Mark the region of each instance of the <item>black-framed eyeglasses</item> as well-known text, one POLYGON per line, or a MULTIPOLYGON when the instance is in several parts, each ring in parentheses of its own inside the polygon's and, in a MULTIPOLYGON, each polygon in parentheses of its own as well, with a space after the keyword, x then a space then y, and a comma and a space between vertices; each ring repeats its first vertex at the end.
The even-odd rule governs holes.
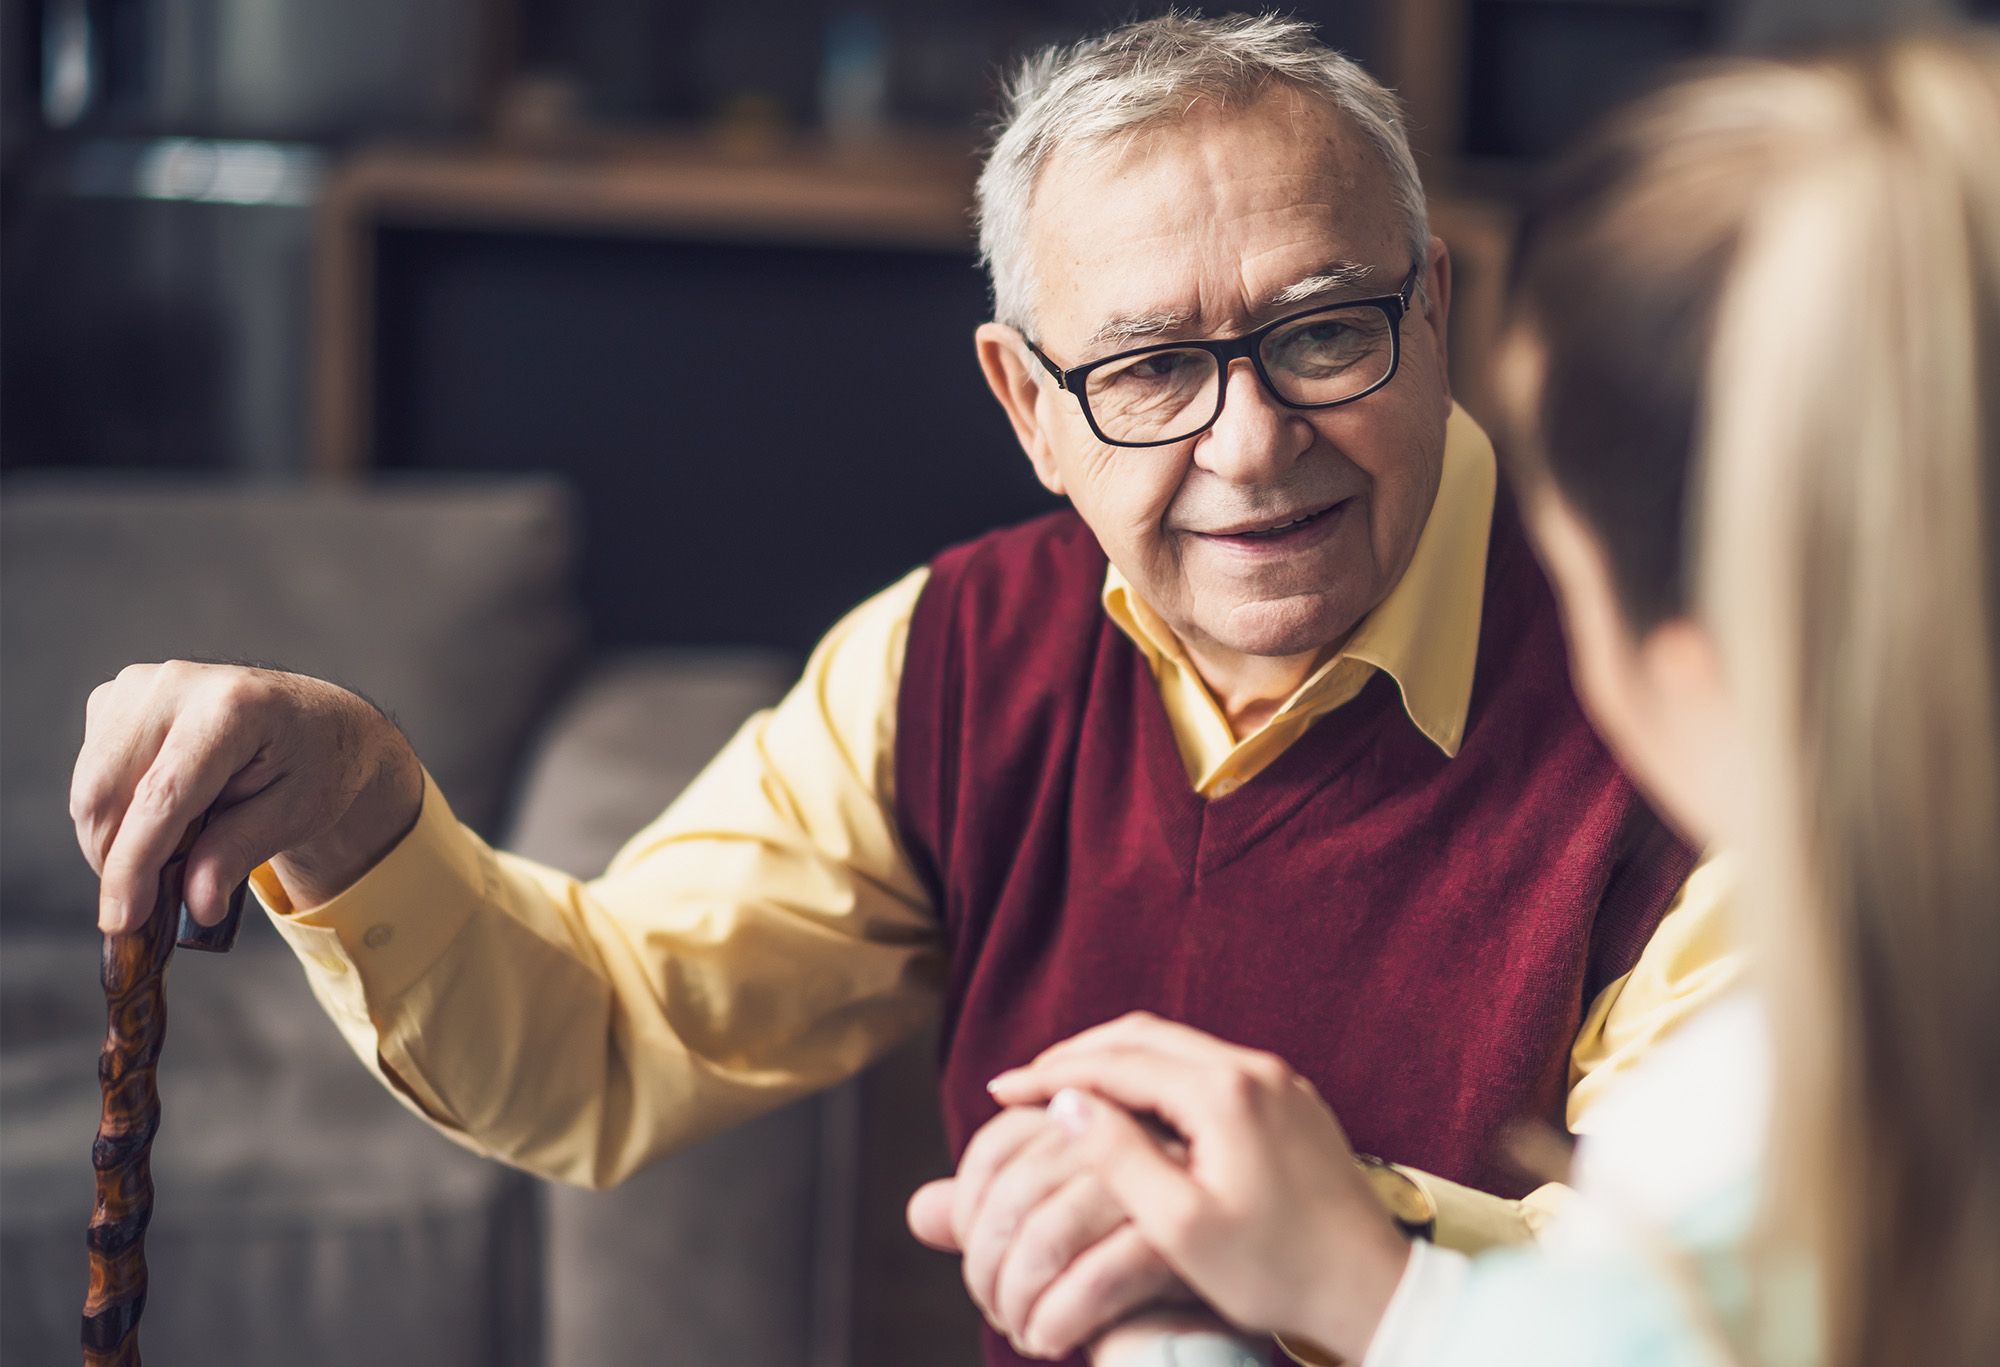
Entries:
POLYGON ((1068 369, 1061 368, 1030 339, 1027 347, 1063 390, 1074 394, 1093 433, 1106 444, 1129 447, 1159 446, 1187 440, 1207 430, 1220 418, 1227 389, 1221 380, 1234 360, 1247 357, 1267 392, 1288 408, 1319 409, 1350 403, 1382 388, 1394 378, 1400 362, 1400 323, 1407 312, 1423 264, 1418 261, 1395 294, 1323 305, 1282 317, 1235 338, 1162 343, 1120 352, 1068 369))

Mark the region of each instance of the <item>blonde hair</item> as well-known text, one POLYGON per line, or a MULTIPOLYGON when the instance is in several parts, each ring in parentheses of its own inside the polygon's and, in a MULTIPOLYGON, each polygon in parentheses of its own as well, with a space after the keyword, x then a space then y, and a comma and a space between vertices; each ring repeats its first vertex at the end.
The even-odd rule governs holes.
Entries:
POLYGON ((1745 904, 1761 935, 1777 1062, 1766 1253, 1803 1255, 1817 1282, 1825 1360, 1833 1365, 2000 1362, 2000 662, 2000 503, 2000 39, 1972 31, 1897 41, 1814 62, 1757 65, 1689 87, 1678 97, 1739 125, 1760 169, 1743 187, 1739 245, 1716 315, 1701 442, 1698 608, 1716 632, 1749 741, 1745 904))
MULTIPOLYGON (((1624 109, 1558 167, 1526 221, 1513 272, 1515 317, 1543 341, 1549 372, 1515 466, 1532 480, 1548 476, 1606 543, 1623 605, 1636 626, 1692 612, 1714 629, 1747 737, 1742 898, 1771 1006, 1775 1088, 1766 1209, 1754 1250, 1768 1310, 1779 1314, 1800 1269, 1814 1279, 1821 1359, 1832 1366, 2000 1362, 2000 623, 2000 36, 1962 28, 1796 61, 1738 61, 1683 78, 1624 109)), ((1737 1346, 1755 1360, 1761 1335, 1737 1346)))

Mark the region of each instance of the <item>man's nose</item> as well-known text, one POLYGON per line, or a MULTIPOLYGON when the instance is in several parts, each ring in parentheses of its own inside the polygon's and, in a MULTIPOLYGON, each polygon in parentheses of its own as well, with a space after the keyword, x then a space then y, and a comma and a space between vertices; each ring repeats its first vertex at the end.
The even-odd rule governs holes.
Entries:
POLYGON ((1196 464, 1222 478, 1241 484, 1266 483, 1285 474, 1292 463, 1312 445, 1313 430, 1302 414, 1281 404, 1265 388, 1248 359, 1237 359, 1221 379, 1225 386, 1223 409, 1214 425, 1197 439, 1193 457, 1196 464))

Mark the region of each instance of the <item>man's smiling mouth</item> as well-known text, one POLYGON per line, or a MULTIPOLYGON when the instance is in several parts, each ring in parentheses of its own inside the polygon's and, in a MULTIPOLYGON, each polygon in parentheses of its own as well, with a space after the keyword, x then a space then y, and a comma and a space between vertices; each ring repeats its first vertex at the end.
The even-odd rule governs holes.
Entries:
POLYGON ((1254 541, 1274 539, 1294 534, 1324 519, 1345 506, 1352 499, 1343 499, 1318 509, 1286 516, 1279 519, 1248 523, 1234 529, 1198 532, 1194 534, 1208 539, 1228 541, 1254 541))

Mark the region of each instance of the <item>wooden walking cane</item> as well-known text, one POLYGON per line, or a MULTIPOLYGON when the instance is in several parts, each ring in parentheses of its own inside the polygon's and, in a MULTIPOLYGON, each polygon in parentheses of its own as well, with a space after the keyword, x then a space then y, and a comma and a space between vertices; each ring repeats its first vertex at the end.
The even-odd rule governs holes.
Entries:
POLYGON ((127 933, 104 938, 100 971, 108 1009, 108 1029, 98 1068, 103 1097, 101 1123, 91 1152, 95 1176, 95 1204, 87 1235, 90 1281, 81 1322, 84 1367, 140 1367, 136 1328, 148 1293, 143 1239, 154 1208, 149 1156, 161 1113, 154 1075, 165 1028, 164 969, 175 946, 225 953, 235 941, 247 885, 235 888, 225 918, 212 928, 195 923, 182 900, 186 860, 208 817, 192 822, 161 872, 155 902, 144 924, 127 933))

